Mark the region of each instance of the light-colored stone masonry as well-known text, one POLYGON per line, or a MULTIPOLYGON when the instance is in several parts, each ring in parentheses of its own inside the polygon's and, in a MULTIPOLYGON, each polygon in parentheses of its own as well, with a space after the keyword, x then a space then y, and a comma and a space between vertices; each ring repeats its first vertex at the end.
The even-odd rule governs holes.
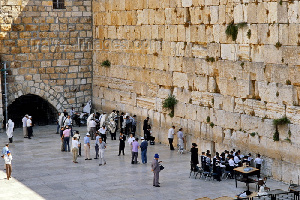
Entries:
POLYGON ((40 96, 47 100, 59 111, 65 108, 68 109, 72 106, 79 110, 81 104, 86 102, 91 99, 92 83, 92 48, 87 45, 92 42, 92 25, 91 0, 78 1, 68 0, 65 1, 66 9, 53 9, 53 5, 52 0, 1 0, 0 19, 0 52, 2 61, 6 61, 9 69, 8 86, 8 100, 9 104, 22 95, 31 94, 35 94, 40 96))
POLYGON ((101 0, 93 2, 93 37, 100 43, 99 48, 93 51, 93 103, 97 109, 109 111, 116 108, 139 116, 141 122, 147 115, 152 119, 153 131, 159 142, 167 143, 167 131, 170 126, 183 127, 187 142, 187 149, 191 147, 192 142, 198 143, 200 152, 209 149, 216 151, 235 148, 245 153, 261 153, 266 161, 263 168, 264 173, 282 181, 296 181, 300 164, 300 140, 299 136, 300 126, 300 109, 299 105, 300 79, 300 6, 299 1, 248 0, 242 1, 211 0, 101 0), (174 94, 179 101, 175 108, 175 118, 170 118, 167 111, 162 110, 162 102, 170 94, 174 94), (293 122, 289 125, 279 126, 280 141, 274 143, 273 136, 275 129, 272 121, 285 115, 293 122), (236 42, 226 35, 225 30, 233 20, 235 24, 246 22, 246 26, 238 29, 236 42), (107 59, 111 61, 111 67, 101 67, 101 62, 107 59), (206 61, 207 56, 215 58, 215 62, 206 61), (291 130, 290 142, 284 139, 289 138, 288 131, 291 130), (253 131, 258 133, 254 137, 250 136, 253 131), (206 122, 209 115, 211 122, 206 122), (210 126, 213 121, 214 127, 210 126))

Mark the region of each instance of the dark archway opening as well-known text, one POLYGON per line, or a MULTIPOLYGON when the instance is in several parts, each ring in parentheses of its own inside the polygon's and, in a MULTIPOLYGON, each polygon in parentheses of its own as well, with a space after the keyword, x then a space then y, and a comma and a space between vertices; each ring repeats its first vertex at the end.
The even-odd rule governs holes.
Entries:
POLYGON ((22 127, 22 118, 27 114, 30 116, 32 116, 33 120, 32 120, 35 125, 41 125, 39 126, 48 125, 55 124, 55 123, 57 119, 58 113, 55 107, 51 105, 48 101, 36 95, 31 94, 27 94, 15 99, 15 101, 8 106, 8 119, 13 119, 11 120, 15 123, 15 127, 22 127))

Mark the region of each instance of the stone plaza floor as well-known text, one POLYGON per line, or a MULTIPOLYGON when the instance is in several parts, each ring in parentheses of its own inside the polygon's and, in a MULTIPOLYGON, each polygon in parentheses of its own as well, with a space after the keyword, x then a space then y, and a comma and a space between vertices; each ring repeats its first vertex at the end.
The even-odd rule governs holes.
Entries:
MULTIPOLYGON (((0 160, 0 199, 28 199, 32 200, 43 199, 55 199, 59 200, 78 199, 138 199, 142 200, 153 199, 178 199, 183 200, 196 199, 202 197, 216 198, 222 196, 226 196, 233 197, 246 189, 245 183, 239 183, 236 189, 234 180, 224 180, 220 182, 214 181, 205 181, 202 179, 189 178, 190 160, 190 154, 177 154, 177 151, 170 151, 168 146, 160 144, 152 145, 148 146, 148 164, 131 165, 131 155, 128 143, 126 143, 125 156, 117 156, 119 140, 111 141, 109 136, 107 140, 106 158, 107 164, 103 166, 98 165, 99 160, 84 160, 84 152, 82 147, 82 156, 78 158, 78 164, 72 163, 72 152, 60 152, 61 143, 59 135, 55 134, 56 130, 56 126, 50 125, 48 126, 33 127, 34 136, 31 140, 23 138, 22 129, 17 127, 14 132, 14 141, 9 148, 12 153, 13 158, 12 165, 12 178, 7 181, 4 169, 4 161, 0 160), (153 173, 151 171, 151 162, 155 153, 159 153, 165 169, 160 174, 160 179, 161 187, 157 188, 152 186, 153 173)), ((289 185, 276 181, 270 179, 266 185, 272 189, 280 189, 287 190, 289 185)), ((2 132, 0 136, 1 151, 7 141, 6 133, 2 132)), ((74 127, 75 130, 79 130, 81 135, 81 141, 83 144, 83 138, 86 132, 86 127, 74 127)), ((91 157, 95 158, 94 141, 92 139, 91 153, 91 157)), ((255 185, 251 183, 250 188, 251 192, 255 190, 255 185)), ((138 160, 141 162, 140 151, 138 160)))

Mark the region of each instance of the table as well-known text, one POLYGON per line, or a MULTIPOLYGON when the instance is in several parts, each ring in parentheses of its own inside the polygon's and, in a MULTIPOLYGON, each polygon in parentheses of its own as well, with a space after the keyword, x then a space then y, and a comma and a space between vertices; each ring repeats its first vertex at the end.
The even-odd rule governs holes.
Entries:
MULTIPOLYGON (((247 188, 247 191, 249 191, 249 183, 250 183, 249 179, 249 175, 252 175, 253 173, 258 171, 259 169, 252 167, 238 167, 233 169, 235 170, 235 171, 242 174, 246 176, 246 180, 245 180, 247 188), (244 171, 246 170, 244 169, 249 169, 249 172, 248 170, 244 171)), ((238 173, 235 173, 235 178, 236 188, 237 186, 237 178, 236 174, 238 173)), ((244 182, 243 180, 242 182, 244 182)))

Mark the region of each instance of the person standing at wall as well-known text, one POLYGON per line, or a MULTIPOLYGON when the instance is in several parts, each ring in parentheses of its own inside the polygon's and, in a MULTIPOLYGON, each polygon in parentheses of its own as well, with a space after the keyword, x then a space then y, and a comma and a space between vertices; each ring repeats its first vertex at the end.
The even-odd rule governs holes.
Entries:
POLYGON ((145 164, 147 163, 147 151, 148 143, 145 139, 144 141, 144 137, 141 137, 141 140, 142 142, 140 146, 141 149, 141 153, 142 163, 145 164))
POLYGON ((174 150, 173 143, 174 136, 175 132, 174 134, 175 129, 174 131, 175 127, 176 126, 172 126, 168 131, 168 141, 169 139, 170 150, 174 150))
POLYGON ((144 137, 146 140, 150 140, 147 138, 147 130, 149 125, 150 125, 149 121, 149 117, 148 117, 144 120, 143 125, 144 137))
POLYGON ((158 187, 160 187, 159 182, 159 176, 160 168, 158 158, 159 158, 159 154, 155 154, 154 158, 151 164, 152 172, 154 173, 153 182, 153 186, 158 187))
POLYGON ((31 139, 32 135, 33 136, 32 121, 32 117, 30 116, 28 116, 28 119, 26 123, 27 123, 28 138, 29 139, 31 139))
POLYGON ((111 140, 116 140, 116 124, 113 118, 111 118, 109 124, 108 123, 108 128, 110 132, 111 136, 111 140))
POLYGON ((7 124, 6 125, 6 133, 8 137, 10 143, 14 142, 13 141, 13 136, 14 126, 14 122, 10 119, 9 119, 7 124))
POLYGON ((96 154, 94 159, 98 159, 99 155, 99 139, 100 137, 98 132, 96 132, 95 135, 96 135, 95 142, 95 152, 96 154))
MULTIPOLYGON (((27 114, 22 118, 23 132, 24 138, 27 138, 28 136, 27 127, 27 123, 28 115, 27 114)), ((58 128, 57 133, 59 130, 58 128)))
POLYGON ((181 153, 183 153, 184 145, 184 136, 182 130, 182 128, 179 128, 179 131, 177 132, 178 142, 179 147, 178 151, 181 153))
POLYGON ((89 127, 90 127, 89 131, 91 138, 91 140, 94 140, 95 139, 96 127, 97 123, 96 123, 94 118, 92 118, 89 123, 89 127))
POLYGON ((133 137, 135 137, 137 122, 136 115, 133 115, 132 119, 131 117, 132 123, 131 132, 133 135, 133 137))
POLYGON ((261 167, 263 160, 262 158, 261 160, 261 155, 259 154, 257 154, 257 156, 254 161, 256 164, 256 168, 259 169, 257 173, 257 177, 260 178, 261 167))

